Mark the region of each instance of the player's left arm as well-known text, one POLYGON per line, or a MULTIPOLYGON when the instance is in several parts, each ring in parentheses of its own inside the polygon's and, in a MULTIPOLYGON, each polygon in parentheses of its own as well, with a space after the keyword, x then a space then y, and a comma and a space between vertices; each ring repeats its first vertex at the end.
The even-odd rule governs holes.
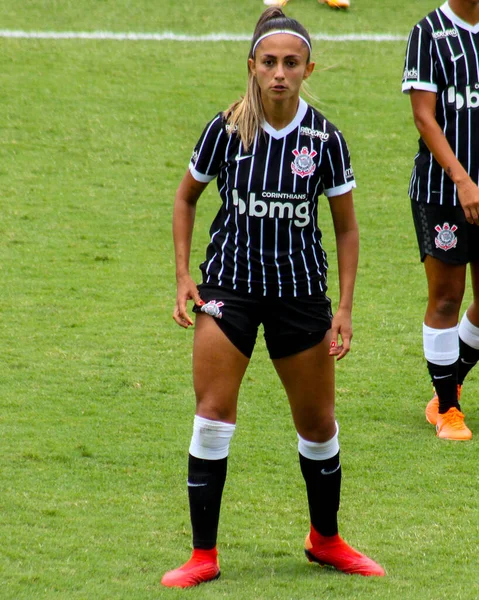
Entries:
POLYGON ((354 289, 358 265, 359 249, 359 232, 354 207, 352 190, 340 195, 328 197, 330 205, 336 240, 340 295, 339 304, 334 316, 332 324, 332 341, 329 355, 336 356, 338 361, 349 352, 352 338, 352 313, 354 289))

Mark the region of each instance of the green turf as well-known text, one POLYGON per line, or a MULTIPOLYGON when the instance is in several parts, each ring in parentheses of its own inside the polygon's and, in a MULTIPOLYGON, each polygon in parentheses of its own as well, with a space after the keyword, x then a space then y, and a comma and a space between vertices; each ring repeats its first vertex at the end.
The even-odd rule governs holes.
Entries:
MULTIPOLYGON (((268 360, 263 341, 259 341, 241 393, 238 427, 232 446, 220 528, 221 580, 188 593, 160 588, 161 574, 188 558, 190 536, 186 490, 186 457, 194 408, 190 369, 192 332, 180 330, 171 320, 175 291, 170 222, 173 195, 204 123, 244 91, 248 43, 107 42, 0 39, 0 205, 0 340, 0 598, 7 600, 142 600, 164 598, 304 599, 476 600, 479 596, 477 569, 479 506, 477 490, 477 443, 440 443, 422 414, 430 389, 422 356, 421 326, 427 290, 418 257, 407 195, 408 179, 417 142, 407 98, 399 94, 405 43, 315 43, 318 71, 310 81, 321 110, 342 129, 349 143, 358 184, 355 196, 361 233, 361 256, 355 308, 353 352, 338 366, 338 401, 344 481, 340 520, 343 537, 384 564, 389 576, 379 580, 349 577, 308 564, 301 551, 308 524, 305 493, 297 462, 296 439, 284 394, 268 360)), ((2 29, 153 31, 250 33, 261 8, 260 0, 184 2, 28 2, 5 0, 0 6, 2 29)), ((287 12, 303 20, 312 32, 386 32, 406 34, 413 23, 434 6, 432 2, 353 2, 350 13, 335 13, 311 0, 291 0, 287 12)), ((199 203, 192 264, 200 263, 218 201, 213 184, 199 203)), ((334 304, 337 294, 334 242, 326 200, 322 199, 320 214, 331 265, 330 290, 334 304)), ((471 429, 479 436, 476 372, 464 388, 463 403, 471 429)))
MULTIPOLYGON (((171 0, 141 0, 137 2, 126 0, 24 0, 20 3, 16 0, 3 0, 0 10, 0 28, 6 29, 51 30, 89 30, 136 31, 150 32, 167 31, 199 34, 223 32, 249 33, 264 6, 261 0, 243 0, 236 2, 229 0, 185 0, 178 2, 171 0)), ((365 32, 407 34, 413 24, 437 5, 428 0, 410 0, 404 3, 393 0, 352 0, 349 12, 335 11, 324 5, 319 6, 316 0, 290 0, 286 9, 288 14, 299 19, 313 32, 365 32)))

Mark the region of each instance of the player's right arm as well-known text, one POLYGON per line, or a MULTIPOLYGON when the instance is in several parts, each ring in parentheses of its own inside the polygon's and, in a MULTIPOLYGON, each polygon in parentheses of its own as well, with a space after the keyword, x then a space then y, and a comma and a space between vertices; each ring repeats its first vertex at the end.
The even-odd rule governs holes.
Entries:
POLYGON ((419 133, 436 160, 455 184, 458 192, 458 197, 468 222, 479 225, 479 188, 472 180, 457 158, 436 119, 436 92, 412 88, 409 93, 411 102, 414 121, 419 133))
POLYGON ((197 201, 208 183, 197 181, 188 170, 182 180, 175 195, 173 214, 173 237, 175 253, 177 289, 177 294, 173 317, 177 324, 185 328, 192 326, 193 322, 187 311, 187 300, 193 300, 197 305, 202 302, 196 285, 190 275, 189 264, 197 201))

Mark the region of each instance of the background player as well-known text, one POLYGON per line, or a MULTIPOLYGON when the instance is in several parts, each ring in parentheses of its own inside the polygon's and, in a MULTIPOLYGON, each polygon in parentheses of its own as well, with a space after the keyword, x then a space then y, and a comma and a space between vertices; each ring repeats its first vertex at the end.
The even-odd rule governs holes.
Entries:
POLYGON ((299 96, 301 85, 313 72, 310 35, 297 21, 286 17, 280 8, 269 8, 263 13, 255 29, 248 58, 248 87, 245 97, 214 118, 205 129, 195 149, 190 166, 176 194, 173 221, 177 274, 177 298, 173 318, 183 328, 193 324, 186 307, 188 299, 195 302, 196 321, 193 354, 193 375, 196 398, 196 411, 188 465, 188 485, 193 538, 193 557, 181 567, 165 574, 161 582, 167 587, 188 587, 219 577, 216 541, 222 491, 225 481, 229 445, 235 429, 238 391, 254 348, 259 323, 263 324, 269 355, 287 393, 297 433, 300 465, 306 483, 311 523, 305 549, 309 560, 330 565, 344 572, 365 575, 384 575, 383 568, 345 543, 338 534, 337 516, 339 505, 341 474, 337 423, 334 414, 334 357, 341 359, 349 352, 352 333, 351 314, 358 257, 358 232, 351 191, 355 185, 348 149, 341 132, 299 96), (204 188, 216 177, 222 205, 211 227, 205 262, 201 266, 204 281, 198 288, 189 273, 189 259, 196 204, 204 188), (339 307, 332 319, 329 298, 325 295, 327 265, 317 221, 317 198, 323 191, 329 200, 337 242, 340 289, 339 307))
POLYGON ((479 115, 479 0, 449 0, 418 23, 411 32, 407 48, 402 88, 410 96, 415 123, 421 136, 409 188, 415 226, 428 284, 428 301, 423 328, 424 353, 436 394, 426 407, 426 419, 436 426, 437 437, 465 441, 473 436, 466 424, 458 403, 464 378, 479 359, 479 210, 479 151, 478 147, 479 115), (470 263, 474 298, 458 326, 459 313, 464 293, 467 263, 470 263))

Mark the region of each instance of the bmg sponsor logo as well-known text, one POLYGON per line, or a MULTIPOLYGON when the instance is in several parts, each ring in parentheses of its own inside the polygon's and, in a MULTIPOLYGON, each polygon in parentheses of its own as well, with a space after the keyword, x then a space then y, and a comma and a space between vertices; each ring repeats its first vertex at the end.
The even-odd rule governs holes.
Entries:
POLYGON ((459 93, 454 86, 447 87, 447 104, 452 105, 458 110, 465 108, 470 109, 475 109, 479 107, 479 83, 472 86, 466 86, 463 93, 459 93))
POLYGON ((272 197, 281 196, 286 196, 290 199, 296 200, 306 198, 306 195, 300 195, 274 194, 263 191, 263 197, 268 199, 268 201, 257 199, 255 193, 249 193, 248 203, 240 198, 237 189, 232 190, 233 203, 238 209, 240 215, 247 213, 249 217, 264 218, 271 218, 286 219, 293 220, 294 225, 298 227, 305 227, 310 223, 309 204, 307 200, 298 204, 288 201, 283 201, 271 200, 272 197))

